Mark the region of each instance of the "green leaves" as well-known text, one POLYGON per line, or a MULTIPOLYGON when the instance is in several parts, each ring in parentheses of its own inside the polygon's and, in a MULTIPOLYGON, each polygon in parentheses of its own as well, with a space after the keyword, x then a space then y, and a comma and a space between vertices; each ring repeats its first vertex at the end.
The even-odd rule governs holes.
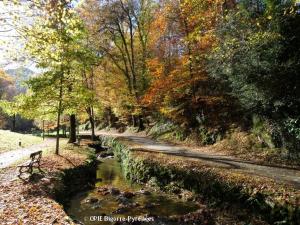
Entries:
POLYGON ((25 37, 25 51, 30 58, 34 60, 38 67, 42 68, 41 73, 26 82, 29 91, 25 94, 20 95, 16 99, 19 111, 24 116, 32 118, 36 118, 45 117, 53 119, 54 113, 59 111, 69 113, 73 113, 81 110, 87 105, 93 104, 93 99, 94 93, 87 87, 85 82, 87 78, 83 74, 87 75, 90 71, 91 65, 95 63, 97 59, 96 55, 86 45, 85 39, 87 38, 87 33, 81 20, 74 9, 70 5, 70 1, 60 0, 52 3, 38 5, 38 10, 39 14, 31 24, 25 24, 22 30, 22 36, 25 37), (61 102, 60 108, 58 102, 61 102))
MULTIPOLYGON (((294 57, 300 53, 295 47, 299 41, 299 33, 295 25, 299 18, 285 12, 292 6, 288 3, 283 3, 271 0, 269 1, 259 1, 261 8, 257 10, 251 1, 243 1, 243 4, 239 6, 238 10, 229 11, 219 25, 217 32, 218 42, 215 46, 214 51, 208 56, 210 76, 217 78, 225 84, 228 88, 227 92, 238 99, 242 107, 246 110, 248 115, 253 113, 275 121, 280 125, 283 132, 292 132, 291 129, 286 130, 284 122, 288 117, 294 118, 299 111, 299 101, 300 95, 298 90, 300 85, 297 73, 294 69, 299 65, 299 61, 294 57)), ((294 148, 298 148, 294 144, 294 148)))

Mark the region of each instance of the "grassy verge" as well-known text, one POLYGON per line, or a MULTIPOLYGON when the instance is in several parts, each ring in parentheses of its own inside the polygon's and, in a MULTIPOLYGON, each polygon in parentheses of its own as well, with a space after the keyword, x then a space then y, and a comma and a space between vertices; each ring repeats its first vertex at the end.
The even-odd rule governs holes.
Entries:
POLYGON ((197 194, 200 194, 210 201, 213 200, 221 204, 225 202, 231 204, 238 204, 250 210, 253 214, 259 214, 267 221, 272 224, 283 224, 296 225, 300 221, 299 192, 287 186, 276 184, 272 180, 264 178, 260 178, 237 173, 223 169, 219 169, 202 164, 198 161, 185 159, 178 157, 168 156, 161 154, 138 152, 131 152, 127 144, 117 139, 104 138, 103 142, 114 149, 115 153, 122 163, 126 177, 137 182, 143 182, 154 181, 162 188, 172 185, 189 190, 197 194))
POLYGON ((210 148, 211 151, 220 152, 227 155, 237 157, 242 159, 254 161, 257 163, 267 165, 283 165, 287 167, 300 168, 300 155, 295 153, 290 152, 284 148, 275 148, 275 147, 270 136, 262 127, 254 128, 250 131, 242 131, 238 128, 229 130, 226 134, 222 134, 216 130, 209 130, 203 127, 200 128, 191 132, 184 131, 181 127, 169 121, 159 121, 146 132, 154 139, 162 141, 166 141, 172 143, 197 148, 205 146, 210 148))
POLYGON ((14 150, 20 148, 19 144, 19 140, 21 143, 21 147, 27 147, 32 145, 37 144, 42 142, 42 138, 34 136, 27 134, 22 134, 8 131, 4 130, 0 130, 0 153, 6 152, 7 151, 14 150))
POLYGON ((230 134, 223 140, 215 144, 212 148, 216 151, 222 152, 226 154, 235 156, 242 159, 254 161, 261 164, 270 165, 277 165, 289 167, 300 168, 300 160, 299 156, 290 154, 287 149, 281 148, 269 147, 259 142, 258 137, 253 134, 239 131, 235 131, 230 134))

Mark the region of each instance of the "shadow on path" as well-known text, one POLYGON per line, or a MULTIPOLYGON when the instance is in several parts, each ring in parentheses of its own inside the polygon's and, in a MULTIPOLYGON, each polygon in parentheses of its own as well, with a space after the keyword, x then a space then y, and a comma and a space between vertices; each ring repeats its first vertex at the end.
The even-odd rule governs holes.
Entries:
POLYGON ((177 156, 187 158, 200 160, 204 163, 210 166, 222 168, 235 170, 235 171, 263 177, 267 177, 279 182, 293 185, 296 189, 300 189, 300 170, 293 168, 286 167, 278 165, 262 165, 258 163, 252 161, 242 160, 235 158, 231 156, 219 155, 213 153, 201 152, 201 148, 197 151, 186 148, 181 147, 174 144, 167 144, 158 142, 147 137, 143 137, 131 135, 118 134, 114 134, 102 132, 99 132, 99 135, 110 136, 118 138, 119 140, 127 143, 132 146, 131 150, 135 151, 152 152, 160 153, 164 154, 177 156))

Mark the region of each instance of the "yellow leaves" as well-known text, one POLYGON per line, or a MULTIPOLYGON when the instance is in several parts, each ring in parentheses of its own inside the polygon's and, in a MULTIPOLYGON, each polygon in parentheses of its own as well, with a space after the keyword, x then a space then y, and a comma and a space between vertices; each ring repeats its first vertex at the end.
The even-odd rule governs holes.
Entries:
POLYGON ((158 58, 154 58, 152 59, 151 59, 147 61, 147 65, 150 71, 150 73, 154 78, 158 78, 162 76, 163 75, 163 71, 164 71, 163 65, 159 60, 158 58))
POLYGON ((135 109, 138 110, 138 104, 136 99, 134 95, 129 93, 128 86, 126 85, 126 81, 123 75, 119 73, 119 72, 109 60, 105 60, 102 65, 95 69, 94 73, 98 78, 96 84, 96 98, 100 100, 102 107, 111 107, 115 114, 116 115, 122 117, 126 116, 131 113, 137 113, 140 111, 134 111, 135 109), (105 69, 102 67, 104 65, 105 69))
POLYGON ((8 75, 1 69, 0 70, 0 81, 1 83, 1 79, 7 80, 8 81, 12 81, 12 78, 8 75))
POLYGON ((162 63, 158 62, 158 59, 155 59, 147 64, 155 68, 155 65, 159 65, 159 69, 149 69, 151 74, 153 77, 152 84, 143 98, 142 103, 147 106, 159 107, 165 104, 167 105, 175 99, 180 99, 185 94, 182 90, 189 85, 189 76, 186 70, 189 60, 187 57, 182 57, 182 59, 173 64, 173 69, 169 73, 165 74, 165 67, 162 63))
POLYGON ((150 31, 149 42, 149 46, 150 48, 154 48, 157 44, 159 40, 164 34, 167 30, 167 23, 166 18, 162 12, 160 11, 159 11, 154 15, 155 19, 149 26, 150 26, 149 31, 150 31))
POLYGON ((168 107, 161 107, 159 111, 160 111, 161 114, 166 116, 172 114, 174 112, 174 108, 168 107))
POLYGON ((29 210, 29 214, 32 215, 36 213, 37 211, 38 213, 38 207, 36 206, 32 206, 29 210))
POLYGON ((216 41, 216 37, 214 35, 212 31, 208 32, 201 36, 198 36, 198 46, 200 50, 205 51, 209 51, 211 50, 213 45, 216 41))

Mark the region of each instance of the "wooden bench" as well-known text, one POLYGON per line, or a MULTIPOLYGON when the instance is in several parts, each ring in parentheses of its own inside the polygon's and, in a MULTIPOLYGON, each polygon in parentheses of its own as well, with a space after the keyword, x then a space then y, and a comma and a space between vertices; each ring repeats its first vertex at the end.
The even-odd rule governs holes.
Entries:
POLYGON ((18 166, 19 170, 19 176, 18 174, 19 178, 23 173, 27 173, 32 174, 33 170, 33 168, 37 168, 40 172, 44 172, 40 169, 40 162, 42 155, 42 151, 38 151, 31 154, 30 155, 30 159, 32 159, 28 162, 27 162, 20 166, 18 166))

